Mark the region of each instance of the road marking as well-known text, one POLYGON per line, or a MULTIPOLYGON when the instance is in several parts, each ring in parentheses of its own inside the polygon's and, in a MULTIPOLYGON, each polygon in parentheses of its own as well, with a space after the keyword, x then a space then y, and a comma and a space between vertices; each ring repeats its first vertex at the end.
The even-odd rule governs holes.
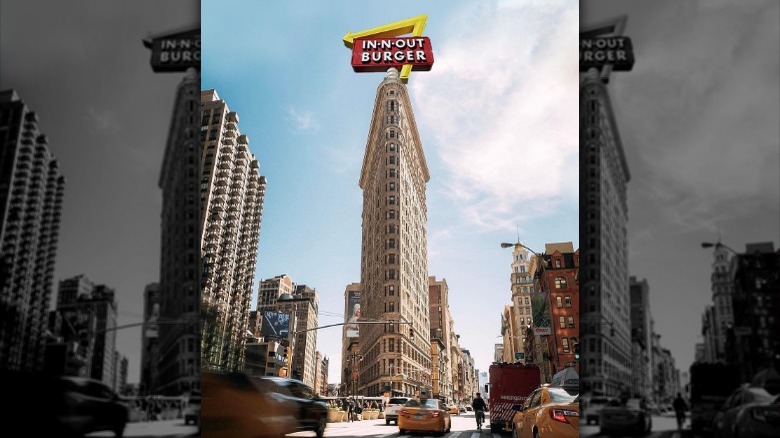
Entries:
POLYGON ((390 436, 395 434, 397 432, 393 432, 389 433, 377 436, 377 438, 382 438, 390 436))
POLYGON ((481 432, 474 432, 473 434, 472 432, 472 437, 470 438, 479 438, 481 434, 481 432))
POLYGON ((502 437, 498 434, 494 434, 496 433, 492 434, 492 437, 495 438, 500 438, 502 437))
POLYGON ((460 434, 462 432, 454 432, 456 433, 452 433, 449 437, 450 438, 457 438, 460 434))

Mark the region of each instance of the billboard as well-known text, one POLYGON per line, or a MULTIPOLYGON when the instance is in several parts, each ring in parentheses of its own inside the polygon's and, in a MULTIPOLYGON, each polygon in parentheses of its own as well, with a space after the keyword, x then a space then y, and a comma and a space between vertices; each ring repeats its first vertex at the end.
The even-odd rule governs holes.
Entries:
POLYGON ((606 65, 611 65, 614 71, 630 71, 635 63, 633 48, 630 38, 622 36, 612 36, 610 37, 584 38, 580 39, 580 71, 586 71, 592 68, 600 68, 606 65))
POLYGON ((352 64, 354 72, 385 72, 392 66, 400 71, 404 65, 411 65, 417 70, 430 71, 434 62, 429 37, 410 37, 408 38, 367 38, 355 40, 353 47, 352 64))
POLYGON ((148 38, 143 41, 145 47, 151 49, 152 54, 150 63, 154 72, 184 72, 189 68, 200 68, 201 56, 201 32, 199 28, 162 35, 148 38))
POLYGON ((347 297, 347 308, 346 321, 346 338, 359 338, 359 325, 354 323, 359 320, 361 314, 360 303, 360 291, 349 291, 347 297))
POLYGON ((287 339, 289 335, 290 314, 271 310, 269 311, 264 311, 263 314, 261 329, 261 334, 264 338, 271 339, 287 339))

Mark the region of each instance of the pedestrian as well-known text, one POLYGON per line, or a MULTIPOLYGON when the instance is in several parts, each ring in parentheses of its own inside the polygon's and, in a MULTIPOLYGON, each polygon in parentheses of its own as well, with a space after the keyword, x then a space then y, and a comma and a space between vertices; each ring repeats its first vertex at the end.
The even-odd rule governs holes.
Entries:
POLYGON ((348 406, 348 422, 350 422, 354 419, 352 419, 353 413, 353 405, 352 401, 349 401, 348 406))
POLYGON ((682 427, 685 420, 686 415, 685 413, 688 409, 687 404, 678 391, 677 396, 673 402, 673 406, 677 419, 678 431, 682 431, 682 427))

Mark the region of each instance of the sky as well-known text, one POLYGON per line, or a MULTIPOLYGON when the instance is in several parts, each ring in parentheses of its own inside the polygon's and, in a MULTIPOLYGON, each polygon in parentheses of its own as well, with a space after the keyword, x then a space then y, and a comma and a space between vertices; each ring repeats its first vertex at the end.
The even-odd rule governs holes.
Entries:
MULTIPOLYGON (((500 314, 511 299, 510 282, 511 249, 500 249, 500 243, 521 241, 535 251, 543 253, 545 243, 570 241, 578 248, 578 100, 577 50, 578 4, 573 1, 433 1, 424 3, 408 1, 355 3, 305 1, 268 3, 206 0, 202 2, 203 65, 202 88, 215 90, 239 116, 239 131, 248 135, 250 148, 260 162, 260 173, 268 178, 261 229, 252 308, 256 306, 258 280, 286 273, 294 282, 316 288, 320 299, 319 326, 343 322, 345 287, 360 280, 362 193, 358 184, 376 90, 384 73, 353 73, 350 63, 351 53, 341 40, 348 31, 356 32, 427 13, 424 35, 430 37, 434 55, 434 67, 428 72, 412 72, 408 87, 431 177, 427 189, 429 275, 448 281, 450 309, 462 348, 469 349, 479 370, 486 371, 493 359, 494 345, 500 342, 500 314)), ((317 348, 330 359, 329 382, 340 382, 341 327, 319 330, 317 348)))
POLYGON ((720 242, 742 253, 747 243, 773 241, 776 251, 780 242, 780 81, 780 5, 774 1, 637 1, 583 1, 581 9, 582 26, 599 23, 626 13, 629 17, 624 34, 632 39, 636 61, 632 72, 613 72, 608 87, 631 174, 628 190, 629 225, 629 268, 633 276, 648 280, 652 315, 663 346, 670 349, 680 371, 686 371, 694 360, 695 344, 701 341, 701 314, 711 302, 710 277, 713 259, 712 249, 702 249, 701 242, 720 242))
MULTIPOLYGON (((118 305, 118 325, 142 322, 144 286, 159 279, 161 193, 157 185, 176 89, 184 74, 154 74, 150 66, 150 52, 141 42, 149 36, 196 26, 199 20, 198 2, 190 0, 168 1, 77 0, 68 2, 29 0, 11 0, 0 4, 0 89, 14 88, 27 106, 39 115, 39 130, 48 136, 50 149, 58 160, 66 182, 55 271, 53 304, 58 281, 84 273, 97 284, 104 284, 115 289, 118 305)), ((140 381, 141 329, 137 327, 117 331, 117 350, 129 359, 128 382, 140 381)))

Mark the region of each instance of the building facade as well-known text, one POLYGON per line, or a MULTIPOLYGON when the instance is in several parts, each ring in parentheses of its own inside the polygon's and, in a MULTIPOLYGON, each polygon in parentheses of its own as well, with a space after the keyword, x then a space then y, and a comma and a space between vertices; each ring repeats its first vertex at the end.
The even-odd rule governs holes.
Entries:
POLYGON ((526 327, 532 324, 532 317, 531 294, 533 290, 533 276, 530 271, 529 251, 518 243, 513 249, 510 280, 511 284, 511 295, 512 303, 509 322, 510 329, 504 334, 504 351, 506 362, 512 362, 525 359, 525 350, 524 350, 526 327))
POLYGON ((429 276, 429 295, 432 363, 438 368, 431 373, 432 379, 433 392, 452 400, 451 367, 451 359, 450 355, 452 339, 450 332, 450 325, 451 315, 449 305, 449 291, 446 279, 437 280, 435 276, 429 276), (434 358, 434 348, 438 349, 437 357, 434 358), (435 342, 439 344, 434 346, 435 342))
POLYGON ((198 180, 198 141, 194 127, 198 119, 200 77, 196 70, 190 69, 178 85, 158 183, 162 193, 161 226, 161 244, 159 286, 160 319, 167 322, 158 327, 158 350, 159 394, 178 395, 199 389, 200 368, 199 331, 200 290, 199 205, 198 180))
POLYGON ((142 330, 141 357, 141 367, 140 390, 141 394, 156 394, 159 386, 159 371, 158 367, 159 355, 159 329, 155 323, 159 319, 160 313, 160 292, 158 283, 151 283, 144 288, 144 312, 143 319, 146 324, 142 330))
POLYGON ((43 367, 46 344, 46 332, 52 289, 63 196, 66 182, 60 171, 58 162, 49 150, 47 137, 39 131, 37 113, 28 108, 13 89, 0 92, 0 370, 40 371, 43 367))
POLYGON ((117 304, 114 290, 104 285, 96 285, 84 274, 60 281, 58 293, 62 299, 58 299, 56 310, 63 316, 62 335, 67 342, 74 341, 79 345, 79 356, 84 358, 84 366, 78 370, 78 375, 99 380, 113 388, 115 384, 115 367, 117 312, 117 304))
POLYGON ((363 395, 381 395, 384 383, 391 379, 391 369, 408 376, 400 385, 402 392, 412 394, 421 387, 430 388, 431 363, 429 290, 428 286, 426 185, 430 177, 407 89, 398 77, 398 70, 390 69, 377 91, 359 183, 363 193, 361 271, 361 317, 376 321, 387 320, 387 324, 361 325, 359 340, 363 361, 360 368, 358 385, 363 395))
POLYGON ((580 280, 582 290, 580 308, 581 326, 581 382, 584 390, 614 396, 624 390, 631 377, 631 353, 627 223, 628 219, 627 185, 631 177, 606 86, 598 75, 588 72, 580 86, 580 195, 579 218, 582 256, 585 268, 580 280))
POLYGON ((712 354, 715 362, 726 362, 726 342, 729 328, 734 326, 734 319, 732 303, 732 298, 734 283, 730 271, 731 260, 733 255, 731 251, 724 247, 718 245, 713 254, 711 281, 712 300, 713 310, 712 332, 713 338, 713 350, 712 354))
POLYGON ((239 370, 243 368, 246 337, 257 254, 266 180, 259 172, 259 164, 249 149, 249 139, 238 130, 239 117, 213 89, 201 91, 201 173, 201 256, 202 260, 201 315, 203 365, 204 369, 239 370))
POLYGON ((632 365, 632 392, 641 395, 649 400, 652 396, 652 371, 650 357, 652 353, 651 336, 651 317, 649 297, 649 285, 645 279, 640 281, 633 275, 630 279, 631 313, 632 365))
POLYGON ((758 373, 780 365, 780 316, 780 251, 776 251, 772 242, 746 244, 745 252, 735 257, 730 269, 733 287, 733 326, 727 329, 726 356, 729 362, 738 364, 742 373, 741 378, 743 382, 751 381, 758 373))
POLYGON ((579 341, 579 282, 578 278, 579 266, 579 250, 575 251, 571 242, 546 244, 544 259, 547 265, 544 271, 544 279, 541 285, 543 292, 548 294, 550 302, 550 310, 551 326, 553 334, 550 338, 552 357, 552 374, 566 367, 576 367, 578 362, 575 358, 574 347, 579 341))

